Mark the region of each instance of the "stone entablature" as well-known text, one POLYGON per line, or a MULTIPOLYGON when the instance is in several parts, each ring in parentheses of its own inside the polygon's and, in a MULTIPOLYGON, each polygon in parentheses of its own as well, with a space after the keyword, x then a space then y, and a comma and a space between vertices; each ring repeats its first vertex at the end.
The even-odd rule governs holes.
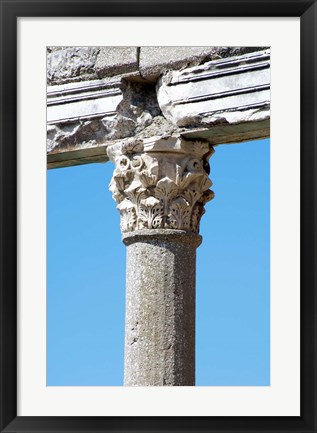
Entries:
POLYGON ((154 137, 146 140, 129 140, 108 148, 108 156, 115 164, 115 170, 110 184, 110 188, 121 216, 121 229, 123 233, 143 229, 169 229, 184 230, 189 232, 198 233, 200 220, 204 212, 204 204, 214 197, 214 193, 209 189, 213 182, 208 178, 209 168, 208 159, 214 151, 207 142, 197 141, 187 141, 178 137, 154 137))
MULTIPOLYGON (((157 65, 150 47, 144 47, 143 52, 139 50, 140 59, 145 62, 145 52, 148 57, 146 63, 151 71, 148 79, 136 80, 128 67, 125 74, 113 76, 103 73, 101 79, 94 76, 80 75, 80 55, 87 63, 84 71, 91 71, 91 62, 96 61, 94 67, 99 64, 96 52, 87 47, 75 47, 53 52, 49 56, 56 58, 57 65, 61 66, 56 72, 65 73, 68 81, 48 86, 48 136, 47 144, 48 168, 53 168, 107 161, 107 148, 129 137, 141 140, 157 136, 180 136, 188 140, 207 140, 211 146, 226 143, 233 143, 268 137, 270 128, 270 54, 268 50, 249 52, 250 48, 235 47, 235 51, 228 47, 186 47, 191 48, 195 61, 188 63, 196 66, 184 67, 183 63, 187 57, 183 46, 177 49, 177 59, 164 66, 159 63, 164 60, 161 53, 168 53, 171 47, 156 47, 157 65), (231 57, 226 56, 234 53, 239 55, 231 57), (65 56, 65 72, 62 66, 65 56), (70 61, 74 68, 67 66, 70 61), (227 58, 219 58, 221 53, 227 58)), ((121 49, 119 58, 128 54, 130 65, 134 64, 129 56, 134 55, 139 51, 121 49)), ((104 47, 103 55, 112 47, 104 47)), ((49 76, 53 77, 55 72, 49 69, 49 76)))

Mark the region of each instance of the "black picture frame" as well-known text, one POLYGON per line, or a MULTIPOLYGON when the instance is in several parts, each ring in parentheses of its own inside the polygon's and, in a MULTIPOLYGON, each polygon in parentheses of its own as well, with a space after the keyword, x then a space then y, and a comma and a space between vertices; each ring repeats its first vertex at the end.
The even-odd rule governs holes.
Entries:
POLYGON ((316 274, 315 270, 316 254, 316 208, 317 204, 316 171, 316 136, 317 114, 316 106, 317 54, 317 1, 307 0, 181 0, 140 1, 102 0, 98 1, 78 0, 53 1, 49 0, 34 1, 30 0, 0 0, 1 55, 0 158, 0 276, 1 303, 0 322, 1 329, 0 412, 0 424, 1 432, 122 432, 202 432, 317 432, 316 412, 316 274), (107 16, 152 17, 196 17, 200 16, 227 17, 300 17, 301 79, 301 187, 301 241, 300 245, 301 269, 301 329, 300 416, 274 417, 66 417, 17 417, 17 128, 17 17, 78 17, 107 16))

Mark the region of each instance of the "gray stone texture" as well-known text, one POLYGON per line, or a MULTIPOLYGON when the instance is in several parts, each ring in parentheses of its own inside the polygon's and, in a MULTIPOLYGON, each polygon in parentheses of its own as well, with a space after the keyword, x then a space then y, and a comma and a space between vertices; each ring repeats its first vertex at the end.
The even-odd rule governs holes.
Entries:
POLYGON ((134 71, 138 71, 138 47, 123 47, 117 46, 115 47, 100 47, 100 51, 97 58, 95 65, 96 72, 100 78, 104 77, 129 73, 134 71))
POLYGON ((138 63, 138 57, 139 47, 115 47, 48 47, 47 52, 47 81, 49 85, 57 85, 85 80, 92 80, 98 78, 110 78, 114 76, 125 75, 129 76, 134 75, 139 78, 138 63))
POLYGON ((242 54, 249 52, 257 51, 261 49, 260 47, 194 47, 182 46, 180 47, 167 46, 163 47, 141 47, 140 52, 140 74, 145 80, 156 81, 161 74, 169 70, 182 69, 186 67, 193 66, 212 60, 219 59, 242 54))
POLYGON ((178 230, 163 230, 145 229, 122 235, 127 248, 126 299, 125 369, 124 386, 195 386, 195 298, 196 248, 201 244, 201 236, 178 230))
POLYGON ((99 51, 99 47, 70 47, 59 50, 54 49, 47 53, 47 84, 59 84, 71 81, 78 81, 88 79, 93 79, 98 78, 94 68, 99 51))
POLYGON ((47 48, 47 76, 48 84, 52 85, 81 80, 89 80, 119 75, 126 76, 130 79, 151 81, 155 82, 160 75, 168 70, 182 69, 186 67, 198 65, 207 61, 233 56, 264 49, 265 47, 151 47, 117 46, 91 47, 61 47, 53 46, 47 48))

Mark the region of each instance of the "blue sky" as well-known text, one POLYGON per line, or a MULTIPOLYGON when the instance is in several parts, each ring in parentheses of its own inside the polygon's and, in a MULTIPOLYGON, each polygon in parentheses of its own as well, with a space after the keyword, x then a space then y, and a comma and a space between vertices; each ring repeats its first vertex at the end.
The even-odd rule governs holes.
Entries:
MULTIPOLYGON (((216 197, 206 205, 206 212, 202 219, 200 233, 203 237, 203 244, 197 249, 196 306, 196 386, 268 386, 270 382, 270 307, 269 239, 270 143, 268 139, 238 144, 217 146, 215 154, 210 158, 212 187, 216 197)), ((47 178, 47 357, 47 386, 121 386, 123 382, 125 291, 125 248, 121 241, 118 212, 108 188, 113 168, 112 163, 49 170, 47 178)))

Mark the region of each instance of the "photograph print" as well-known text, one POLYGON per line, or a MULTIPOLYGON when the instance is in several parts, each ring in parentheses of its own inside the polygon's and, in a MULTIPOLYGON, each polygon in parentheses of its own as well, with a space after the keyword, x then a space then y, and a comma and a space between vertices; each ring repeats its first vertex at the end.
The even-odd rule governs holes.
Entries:
POLYGON ((47 347, 46 384, 52 386, 270 386, 270 47, 124 46, 47 46, 47 347))

